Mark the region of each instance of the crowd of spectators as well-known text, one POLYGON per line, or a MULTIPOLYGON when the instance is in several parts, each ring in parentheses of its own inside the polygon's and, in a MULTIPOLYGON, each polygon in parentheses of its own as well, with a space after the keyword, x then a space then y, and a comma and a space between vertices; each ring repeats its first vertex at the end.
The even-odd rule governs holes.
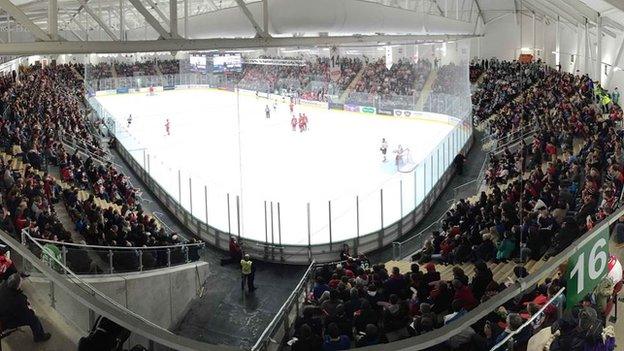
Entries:
MULTIPOLYGON (((529 272, 521 265, 515 265, 512 276, 500 282, 494 280, 492 272, 482 260, 475 261, 474 275, 471 279, 461 267, 455 266, 452 271, 453 277, 449 280, 442 279, 434 264, 430 262, 421 267, 418 263, 413 263, 408 272, 401 273, 397 266, 389 270, 383 264, 370 266, 368 258, 362 256, 355 258, 350 257, 335 266, 325 265, 317 269, 315 283, 294 326, 294 335, 289 343, 292 351, 314 351, 345 350, 353 348, 376 345, 425 334, 445 325, 452 325, 480 303, 491 299, 517 279, 526 277, 529 272)), ((562 350, 573 341, 575 346, 572 350, 578 351, 591 349, 614 350, 614 335, 612 327, 604 328, 603 304, 585 297, 579 305, 564 312, 565 296, 556 294, 567 284, 560 273, 557 278, 547 279, 542 283, 528 288, 520 295, 504 303, 485 317, 431 350, 460 350, 489 351, 528 319, 537 314, 535 321, 521 332, 513 336, 516 345, 514 350, 526 350, 528 342, 542 345, 548 342, 553 347, 549 350, 562 350), (585 323, 580 330, 573 330, 581 318, 585 323), (538 312, 550 298, 554 300, 542 312, 538 312), (539 335, 543 329, 549 336, 539 335), (559 330, 555 337, 552 332, 559 330)), ((538 347, 531 350, 542 350, 538 347)))
POLYGON ((499 61, 495 59, 485 60, 482 66, 487 68, 484 73, 484 79, 472 96, 473 108, 473 118, 476 123, 480 122, 488 118, 532 85, 543 78, 545 73, 545 66, 538 62, 524 64, 517 61, 499 61))
POLYGON ((160 60, 156 62, 159 67, 162 74, 167 75, 172 75, 179 74, 180 72, 180 64, 179 60, 173 59, 169 59, 171 60, 160 60))
MULTIPOLYGON (((442 221, 440 230, 436 230, 416 255, 410 271, 401 273, 398 268, 387 269, 384 265, 369 266, 366 260, 348 258, 336 267, 325 267, 317 273, 316 284, 301 317, 297 322, 293 350, 341 350, 387 342, 422 334, 452 322, 529 273, 523 264, 529 260, 546 260, 565 249, 576 239, 614 211, 618 205, 624 183, 623 133, 617 122, 622 119, 622 111, 616 103, 603 107, 600 98, 596 98, 591 79, 545 68, 539 64, 526 65, 491 61, 479 93, 478 108, 496 112, 483 98, 505 110, 499 120, 532 120, 540 129, 530 144, 520 142, 515 151, 507 149, 492 159, 488 176, 488 189, 474 200, 461 199, 448 211, 442 221), (510 280, 496 281, 486 262, 502 263, 517 262, 510 280), (474 275, 470 279, 460 266, 453 267, 453 280, 442 281, 435 264, 466 264, 474 264, 474 275), (523 93, 522 99, 512 104, 510 98, 523 93), (493 67, 503 67, 504 75, 493 72, 493 67)), ((605 328, 605 305, 588 296, 578 305, 564 311, 564 299, 561 295, 527 328, 513 337, 518 349, 525 348, 534 335, 537 340, 545 333, 558 332, 547 337, 551 350, 615 349, 612 327, 605 328)), ((566 284, 561 271, 557 277, 531 287, 484 318, 436 348, 442 350, 467 349, 488 351, 532 316, 566 284)))
POLYGON ((307 61, 302 65, 250 64, 244 64, 242 77, 238 83, 238 87, 266 92, 273 92, 285 90, 289 93, 296 94, 301 97, 313 100, 324 101, 328 93, 338 93, 346 89, 362 67, 362 61, 358 58, 349 58, 345 57, 338 59, 336 66, 340 67, 339 75, 331 78, 331 68, 330 59, 318 57, 307 61))
POLYGON ((156 66, 158 61, 156 60, 150 60, 146 61, 137 61, 133 63, 123 62, 114 62, 114 69, 116 72, 118 77, 149 76, 153 76, 158 74, 156 66))
MULTIPOLYGON (((137 191, 129 182, 128 178, 111 164, 103 163, 100 157, 105 151, 97 136, 91 133, 80 107, 83 97, 82 84, 70 65, 45 66, 35 66, 22 70, 20 79, 14 82, 9 78, 0 78, 1 107, 3 111, 7 109, 6 118, 0 119, 0 132, 2 148, 28 164, 23 175, 2 162, 4 218, 2 226, 15 235, 27 227, 32 237, 72 243, 70 232, 57 219, 52 204, 60 201, 67 209, 77 232, 82 235, 88 244, 112 246, 157 246, 177 244, 186 241, 174 233, 166 233, 164 228, 155 219, 144 212, 138 199, 137 191), (91 155, 85 159, 77 151, 69 155, 62 142, 65 135, 71 135, 91 155), (61 180, 68 185, 63 191, 57 182, 46 172, 51 167, 57 167, 61 180), (92 195, 85 199, 78 194, 84 189, 92 195)), ((153 255, 143 255, 144 267, 148 268, 159 261, 167 260, 165 253, 153 251, 153 255)), ((74 267, 79 273, 88 271, 90 265, 85 255, 80 254, 80 267, 74 267)), ((174 257, 180 258, 182 250, 175 250, 174 257)), ((132 267, 138 268, 135 256, 132 267)), ((122 266, 130 263, 115 262, 122 266)), ((195 250, 192 258, 198 256, 195 250)))
POLYGON ((110 64, 105 62, 101 62, 96 65, 90 64, 92 63, 87 64, 87 77, 90 79, 101 79, 112 78, 112 68, 110 64))

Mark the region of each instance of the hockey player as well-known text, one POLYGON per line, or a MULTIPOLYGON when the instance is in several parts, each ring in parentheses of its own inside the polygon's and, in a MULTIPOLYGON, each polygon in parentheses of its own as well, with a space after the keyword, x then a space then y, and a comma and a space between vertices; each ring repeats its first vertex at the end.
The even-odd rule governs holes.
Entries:
POLYGON ((154 87, 155 86, 151 85, 149 87, 149 95, 152 96, 154 95, 154 87))
POLYGON ((273 108, 274 112, 277 112, 277 100, 274 100, 273 103, 273 108))
POLYGON ((289 105, 290 112, 291 114, 294 113, 294 103, 291 101, 289 105))
POLYGON ((291 120, 291 126, 293 131, 296 131, 298 122, 297 118, 293 113, 291 120))
POLYGON ((129 128, 132 122, 132 115, 130 114, 127 119, 127 127, 129 128))
POLYGON ((403 157, 404 150, 402 146, 402 145, 399 144, 397 150, 395 150, 396 155, 395 160, 397 168, 398 167, 403 157))
POLYGON ((307 113, 303 113, 304 130, 307 131, 308 131, 308 118, 306 114, 307 113))
POLYGON ((270 109, 268 105, 268 103, 265 107, 265 115, 268 120, 270 117, 270 109))
POLYGON ((380 145, 380 150, 382 154, 383 158, 383 162, 387 162, 386 154, 387 152, 388 145, 385 139, 386 138, 382 138, 381 147, 380 145))
POLYGON ((300 112, 299 115, 298 121, 300 132, 303 132, 305 129, 304 117, 303 116, 300 112))
POLYGON ((170 136, 170 123, 169 119, 166 119, 165 126, 166 135, 169 136, 170 136))

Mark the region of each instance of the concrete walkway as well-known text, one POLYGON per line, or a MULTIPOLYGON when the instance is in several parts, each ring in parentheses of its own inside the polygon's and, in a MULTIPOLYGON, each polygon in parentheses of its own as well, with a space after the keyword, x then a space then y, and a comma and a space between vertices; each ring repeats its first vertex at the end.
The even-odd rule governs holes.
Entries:
POLYGON ((2 340, 2 351, 66 351, 77 350, 78 340, 83 336, 83 332, 78 330, 70 324, 55 310, 37 297, 37 295, 32 290, 33 288, 26 279, 22 284, 22 288, 24 292, 28 297, 30 302, 41 321, 45 331, 52 333, 51 339, 43 343, 34 343, 32 333, 28 327, 21 327, 15 332, 8 337, 2 340))
MULTIPOLYGON (((189 305, 187 314, 173 331, 178 334, 210 343, 231 345, 241 347, 251 347, 267 326, 291 293, 301 278, 307 267, 282 265, 260 262, 256 262, 257 268, 255 284, 259 289, 252 294, 242 294, 240 284, 240 264, 221 266, 219 261, 227 256, 224 252, 208 246, 203 259, 210 264, 210 272, 204 285, 204 294, 189 305)), ((155 215, 168 229, 188 238, 194 236, 167 211, 129 168, 114 150, 111 154, 112 161, 119 165, 119 170, 130 178, 132 185, 139 188, 142 193, 141 203, 144 210, 155 215)))

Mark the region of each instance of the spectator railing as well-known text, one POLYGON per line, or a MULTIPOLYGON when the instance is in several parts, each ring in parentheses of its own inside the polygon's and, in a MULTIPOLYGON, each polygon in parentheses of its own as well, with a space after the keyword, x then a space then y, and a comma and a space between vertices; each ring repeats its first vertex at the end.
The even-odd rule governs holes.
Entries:
POLYGON ((142 271, 170 267, 198 261, 205 247, 205 243, 192 243, 162 246, 131 247, 103 246, 69 243, 36 238, 30 235, 27 227, 21 231, 21 242, 36 252, 39 246, 52 245, 58 248, 61 262, 77 274, 111 274, 116 273, 142 271))
POLYGON ((172 349, 182 351, 232 351, 239 350, 238 348, 219 345, 212 345, 174 334, 166 329, 157 325, 125 307, 103 293, 77 275, 58 258, 48 253, 51 252, 36 241, 30 241, 41 252, 46 252, 41 260, 31 250, 17 241, 7 233, 0 229, 0 240, 11 248, 14 254, 13 258, 20 257, 22 262, 31 265, 34 271, 40 272, 50 283, 50 291, 61 290, 70 298, 86 308, 89 314, 91 323, 95 322, 95 316, 100 314, 134 333, 148 339, 143 346, 147 347, 151 350, 160 345, 172 349))
MULTIPOLYGON (((542 314, 546 309, 549 306, 565 291, 565 287, 563 287, 554 295, 535 313, 524 323, 517 329, 510 332, 507 336, 489 350, 492 351, 502 351, 505 344, 508 344, 507 349, 509 351, 514 351, 514 341, 513 336, 518 334, 527 327, 530 327, 533 322, 542 315, 542 314)), ((562 311, 557 311, 560 313, 562 311)))
POLYGON ((250 351, 271 351, 281 349, 284 340, 290 336, 291 328, 300 314, 300 305, 304 302, 308 295, 315 270, 316 263, 314 260, 308 267, 305 273, 293 291, 269 324, 265 329, 250 351))

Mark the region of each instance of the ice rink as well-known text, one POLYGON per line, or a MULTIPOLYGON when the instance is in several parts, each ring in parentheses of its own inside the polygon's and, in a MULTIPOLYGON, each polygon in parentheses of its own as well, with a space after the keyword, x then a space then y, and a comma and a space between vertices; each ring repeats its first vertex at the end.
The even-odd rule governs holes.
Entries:
MULTIPOLYGON (((309 119, 309 131, 291 131, 289 107, 280 101, 275 112, 271 100, 207 88, 203 89, 182 89, 160 92, 153 96, 141 93, 98 96, 97 100, 116 118, 118 138, 140 163, 149 169, 151 175, 177 199, 188 209, 198 218, 221 230, 238 234, 236 200, 240 196, 241 236, 275 243, 304 245, 308 243, 307 203, 310 203, 311 243, 326 243, 330 241, 330 216, 332 241, 355 237, 358 224, 360 236, 380 229, 382 224, 380 189, 383 189, 383 225, 387 226, 412 210, 432 185, 430 176, 441 174, 453 160, 449 155, 432 164, 428 156, 454 128, 448 121, 375 115, 324 109, 315 106, 295 105, 295 113, 305 112, 309 119), (420 165, 411 174, 397 172, 393 152, 399 144, 410 149, 412 160, 420 165), (379 148, 383 137, 389 142, 388 162, 383 163, 379 148), (265 107, 268 103, 272 118, 265 118, 265 107), (170 124, 170 135, 166 134, 165 125, 167 118, 170 124), (359 206, 359 223, 356 214, 356 195, 359 206), (133 122, 128 126, 127 119, 131 113, 133 122)), ((460 147, 458 142, 448 146, 448 150, 460 147)))

